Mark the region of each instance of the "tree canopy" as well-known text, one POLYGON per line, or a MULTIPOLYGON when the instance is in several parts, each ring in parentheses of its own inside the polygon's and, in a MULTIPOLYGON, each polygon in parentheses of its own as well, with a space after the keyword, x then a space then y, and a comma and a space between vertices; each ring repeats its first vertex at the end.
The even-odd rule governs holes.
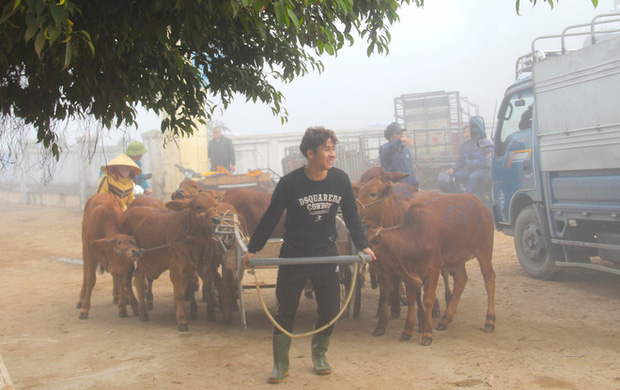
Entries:
MULTIPOLYGON (((287 82, 312 70, 323 71, 320 55, 336 55, 345 44, 353 44, 355 35, 367 41, 367 54, 388 52, 389 26, 398 20, 397 10, 404 4, 424 5, 424 0, 108 0, 7 0, 0 13, 0 114, 37 129, 37 139, 58 158, 60 150, 54 124, 65 120, 92 117, 108 128, 136 125, 136 108, 139 104, 163 117, 160 130, 169 130, 175 135, 192 134, 198 123, 205 123, 216 107, 211 96, 218 96, 225 109, 235 93, 270 105, 273 113, 286 120, 282 94, 270 84, 270 77, 287 82)), ((0 140, 11 130, 0 126, 0 140)), ((543 0, 552 6, 554 0, 543 0)))

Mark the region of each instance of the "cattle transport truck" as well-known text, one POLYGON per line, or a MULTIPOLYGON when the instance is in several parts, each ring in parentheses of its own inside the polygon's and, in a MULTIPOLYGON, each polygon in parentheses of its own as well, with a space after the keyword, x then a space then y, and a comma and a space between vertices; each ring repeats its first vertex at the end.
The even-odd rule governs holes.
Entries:
POLYGON ((517 61, 517 81, 507 89, 498 113, 498 121, 493 140, 493 213, 497 229, 514 237, 516 253, 521 264, 527 273, 536 278, 547 279, 568 266, 600 270, 620 275, 620 33, 620 13, 597 16, 588 24, 567 27, 561 35, 536 38, 532 44, 532 52, 517 61), (566 42, 578 38, 583 47, 573 51, 566 50, 566 42), (557 51, 537 50, 543 43, 556 45, 557 51))

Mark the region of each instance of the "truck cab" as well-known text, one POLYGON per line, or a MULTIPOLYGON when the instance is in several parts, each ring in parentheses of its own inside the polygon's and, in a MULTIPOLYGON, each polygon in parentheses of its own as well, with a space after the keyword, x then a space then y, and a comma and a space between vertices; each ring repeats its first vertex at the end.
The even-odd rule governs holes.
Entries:
POLYGON ((542 194, 536 185, 535 156, 532 152, 535 140, 532 126, 535 122, 533 115, 534 96, 532 79, 528 77, 510 87, 506 93, 498 114, 498 123, 494 135, 493 155, 492 163, 493 187, 494 204, 493 209, 496 227, 500 231, 512 234, 512 227, 516 217, 515 213, 520 209, 519 205, 526 204, 542 200, 542 194), (528 125, 524 125, 524 119, 529 115, 528 125))
POLYGON ((620 109, 620 35, 620 13, 596 16, 590 23, 567 27, 560 35, 537 38, 532 44, 532 52, 518 58, 516 68, 516 82, 507 89, 498 113, 498 123, 492 140, 492 173, 493 211, 496 229, 513 236, 518 259, 525 271, 535 278, 548 279, 566 267, 595 269, 620 275, 620 109), (588 44, 575 50, 566 48, 567 37, 587 37, 588 44), (553 40, 559 43, 559 49, 551 51, 536 50, 540 40, 553 40), (580 32, 572 32, 577 29, 586 29, 580 32))

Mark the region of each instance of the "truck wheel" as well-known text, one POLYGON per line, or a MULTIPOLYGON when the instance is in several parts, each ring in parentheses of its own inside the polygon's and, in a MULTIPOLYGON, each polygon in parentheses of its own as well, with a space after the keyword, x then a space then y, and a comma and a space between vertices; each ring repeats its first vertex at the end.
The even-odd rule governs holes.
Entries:
POLYGON ((528 206, 519 213, 516 220, 514 237, 515 249, 520 263, 523 269, 530 275, 535 278, 544 280, 549 279, 557 272, 554 262, 555 258, 552 245, 549 239, 545 234, 543 227, 533 206, 528 206))

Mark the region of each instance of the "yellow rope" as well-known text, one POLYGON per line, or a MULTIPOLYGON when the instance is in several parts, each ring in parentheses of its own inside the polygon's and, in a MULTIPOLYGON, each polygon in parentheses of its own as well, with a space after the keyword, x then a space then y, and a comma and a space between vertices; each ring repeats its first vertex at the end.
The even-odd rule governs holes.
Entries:
MULTIPOLYGON (((284 329, 274 318, 269 311, 262 297, 258 280, 256 276, 255 268, 253 268, 248 272, 254 275, 256 288, 259 301, 266 315, 275 327, 281 331, 284 334, 291 338, 298 338, 312 336, 326 329, 337 321, 345 311, 351 300, 357 279, 357 276, 359 268, 359 264, 355 263, 353 276, 350 288, 344 304, 341 309, 331 321, 318 329, 300 334, 293 334, 284 329)), ((360 259, 365 263, 363 256, 359 254, 360 259)))

